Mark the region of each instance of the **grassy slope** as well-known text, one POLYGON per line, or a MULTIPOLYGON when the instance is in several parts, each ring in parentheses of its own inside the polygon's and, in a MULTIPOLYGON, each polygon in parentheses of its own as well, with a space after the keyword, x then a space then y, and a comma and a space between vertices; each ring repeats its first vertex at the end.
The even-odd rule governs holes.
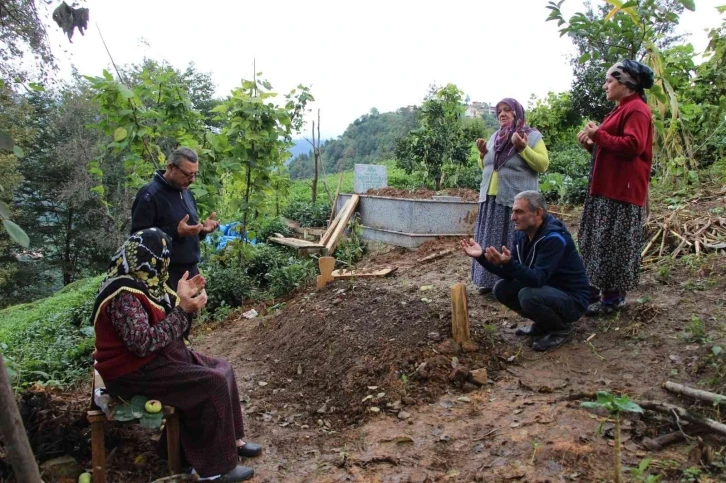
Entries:
POLYGON ((91 355, 95 341, 89 319, 95 295, 102 277, 94 277, 73 283, 52 296, 32 303, 13 306, 0 311, 0 348, 12 367, 19 373, 19 384, 40 381, 61 385, 71 384, 89 373, 92 362, 91 355))

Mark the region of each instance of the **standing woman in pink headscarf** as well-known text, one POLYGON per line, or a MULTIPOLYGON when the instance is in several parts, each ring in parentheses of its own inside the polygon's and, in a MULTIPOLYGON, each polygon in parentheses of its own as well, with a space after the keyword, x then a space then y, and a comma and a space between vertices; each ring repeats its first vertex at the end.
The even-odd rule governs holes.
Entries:
MULTIPOLYGON (((530 190, 538 191, 538 174, 545 172, 549 165, 548 153, 541 133, 526 124, 525 113, 521 104, 513 98, 505 98, 495 105, 500 128, 486 141, 480 138, 475 142, 480 153, 480 164, 483 170, 479 201, 479 210, 474 235, 475 241, 484 248, 492 246, 498 249, 512 245, 514 229, 511 219, 514 197, 520 192, 530 190)), ((472 280, 482 294, 491 292, 499 277, 489 272, 474 260, 472 264, 472 280)))

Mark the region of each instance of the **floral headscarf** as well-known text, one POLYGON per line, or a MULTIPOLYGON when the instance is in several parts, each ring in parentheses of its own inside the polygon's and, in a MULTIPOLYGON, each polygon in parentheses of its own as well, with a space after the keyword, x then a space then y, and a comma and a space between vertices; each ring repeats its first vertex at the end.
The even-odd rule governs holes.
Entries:
POLYGON ((516 132, 522 136, 535 130, 526 124, 525 113, 523 107, 516 99, 510 98, 506 98, 498 102, 496 106, 498 113, 498 107, 502 104, 508 105, 512 110, 514 114, 514 121, 510 124, 499 129, 496 135, 494 146, 494 169, 498 170, 516 153, 516 149, 511 141, 512 135, 516 132))
POLYGON ((130 236, 117 252, 112 256, 107 273, 99 288, 91 320, 96 320, 96 313, 104 302, 120 290, 128 290, 142 293, 149 298, 151 302, 164 308, 168 314, 176 304, 176 293, 165 283, 168 279, 168 268, 170 261, 171 238, 159 229, 155 228, 150 228, 136 232, 130 236))

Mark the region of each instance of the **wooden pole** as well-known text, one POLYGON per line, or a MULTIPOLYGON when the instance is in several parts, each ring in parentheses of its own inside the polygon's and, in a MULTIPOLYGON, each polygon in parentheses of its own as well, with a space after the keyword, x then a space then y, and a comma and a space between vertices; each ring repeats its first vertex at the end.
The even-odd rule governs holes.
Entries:
POLYGON ((468 304, 465 284, 461 283, 455 283, 451 289, 452 309, 452 336, 457 343, 462 344, 470 341, 470 326, 468 312, 468 304))
POLYGON ((688 396, 699 400, 708 402, 714 405, 722 404, 726 405, 726 396, 711 392, 692 388, 673 382, 668 381, 663 384, 665 389, 671 392, 688 396))
POLYGON ((0 409, 0 434, 5 442, 5 447, 8 454, 8 458, 14 470, 15 480, 19 483, 37 483, 41 481, 37 463, 31 449, 27 436, 15 399, 6 370, 4 360, 0 352, 0 409))

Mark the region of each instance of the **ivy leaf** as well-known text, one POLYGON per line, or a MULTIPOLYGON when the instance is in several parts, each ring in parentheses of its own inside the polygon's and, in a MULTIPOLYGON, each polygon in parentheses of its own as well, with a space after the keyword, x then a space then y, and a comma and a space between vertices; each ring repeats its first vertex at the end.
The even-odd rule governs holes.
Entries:
POLYGON ((4 131, 0 131, 0 149, 8 150, 8 151, 12 150, 14 146, 14 142, 11 136, 8 132, 3 130, 4 131))
POLYGON ((114 132, 113 138, 115 142, 119 142, 123 140, 127 137, 128 134, 126 129, 122 127, 118 127, 114 132))
POLYGON ((17 158, 23 158, 24 156, 24 151, 17 145, 13 147, 13 152, 17 158))
POLYGON ((26 248, 29 246, 29 238, 27 234, 16 224, 10 220, 6 219, 3 219, 2 222, 9 236, 16 242, 22 246, 26 248))

